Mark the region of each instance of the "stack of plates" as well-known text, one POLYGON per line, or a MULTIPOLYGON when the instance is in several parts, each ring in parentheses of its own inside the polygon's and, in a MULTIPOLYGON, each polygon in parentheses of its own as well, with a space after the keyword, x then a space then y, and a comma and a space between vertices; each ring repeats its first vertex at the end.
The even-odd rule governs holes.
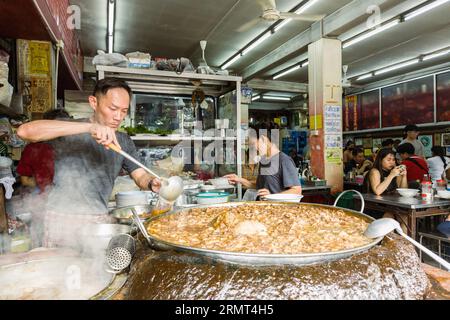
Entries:
POLYGON ((118 208, 128 206, 141 205, 145 205, 149 204, 149 197, 151 196, 151 192, 139 191, 129 191, 127 192, 121 192, 117 193, 115 198, 116 200, 116 207, 118 208))
POLYGON ((291 194, 270 194, 263 197, 262 196, 263 200, 273 201, 280 202, 296 202, 296 203, 300 202, 303 197, 303 195, 291 194))

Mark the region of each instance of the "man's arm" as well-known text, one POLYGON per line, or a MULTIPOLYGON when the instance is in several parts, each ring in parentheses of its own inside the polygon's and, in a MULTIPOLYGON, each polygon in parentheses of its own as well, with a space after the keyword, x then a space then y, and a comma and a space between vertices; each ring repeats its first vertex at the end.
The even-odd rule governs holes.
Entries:
POLYGON ((113 143, 120 146, 117 140, 114 129, 99 124, 93 123, 76 122, 52 120, 37 120, 21 125, 17 131, 17 135, 23 140, 30 142, 49 141, 60 137, 86 133, 90 133, 97 142, 105 146, 111 143, 113 143))

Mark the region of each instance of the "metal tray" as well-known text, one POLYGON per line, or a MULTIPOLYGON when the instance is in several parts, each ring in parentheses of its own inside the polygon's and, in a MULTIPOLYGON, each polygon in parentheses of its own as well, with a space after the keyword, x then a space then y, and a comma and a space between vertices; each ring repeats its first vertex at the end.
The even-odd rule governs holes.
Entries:
MULTIPOLYGON (((292 254, 257 254, 233 252, 220 251, 184 246, 166 241, 149 234, 151 242, 151 247, 158 250, 172 250, 193 253, 211 258, 229 263, 257 266, 282 265, 305 265, 321 263, 346 258, 358 253, 366 251, 381 241, 382 237, 375 239, 367 245, 346 250, 318 253, 292 254)), ((264 202, 239 202, 198 206, 199 208, 214 207, 233 207, 243 205, 250 203, 258 205, 266 205, 269 203, 276 205, 309 206, 343 210, 349 214, 360 217, 369 222, 374 221, 374 218, 357 211, 339 208, 335 206, 340 197, 338 197, 334 206, 308 203, 296 203, 264 202)), ((152 221, 168 215, 174 215, 190 209, 181 209, 158 216, 152 218, 146 221, 146 225, 152 221)))

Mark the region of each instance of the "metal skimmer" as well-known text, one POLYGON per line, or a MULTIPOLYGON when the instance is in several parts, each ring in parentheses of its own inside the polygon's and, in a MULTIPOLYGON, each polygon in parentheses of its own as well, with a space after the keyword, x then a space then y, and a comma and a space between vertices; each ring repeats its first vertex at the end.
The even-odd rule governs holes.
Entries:
POLYGON ((128 234, 119 234, 111 238, 107 248, 105 257, 107 265, 111 268, 113 272, 119 272, 123 270, 129 266, 131 262, 136 249, 135 241, 133 237, 128 234))

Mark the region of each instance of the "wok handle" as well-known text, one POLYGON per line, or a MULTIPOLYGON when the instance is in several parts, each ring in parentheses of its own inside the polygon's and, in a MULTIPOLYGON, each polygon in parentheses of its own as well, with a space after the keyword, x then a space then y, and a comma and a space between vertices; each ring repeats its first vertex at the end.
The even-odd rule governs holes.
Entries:
POLYGON ((139 217, 138 213, 136 212, 135 208, 131 208, 133 214, 133 218, 134 222, 138 227, 143 235, 146 239, 150 246, 153 246, 153 242, 151 238, 149 236, 145 227, 139 217))
POLYGON ((347 190, 341 193, 336 199, 333 205, 335 208, 337 204, 342 195, 343 195, 348 192, 354 192, 358 194, 360 196, 362 205, 361 206, 360 213, 363 213, 365 205, 365 203, 364 199, 362 195, 359 191, 355 190, 351 189, 353 190, 347 190))

